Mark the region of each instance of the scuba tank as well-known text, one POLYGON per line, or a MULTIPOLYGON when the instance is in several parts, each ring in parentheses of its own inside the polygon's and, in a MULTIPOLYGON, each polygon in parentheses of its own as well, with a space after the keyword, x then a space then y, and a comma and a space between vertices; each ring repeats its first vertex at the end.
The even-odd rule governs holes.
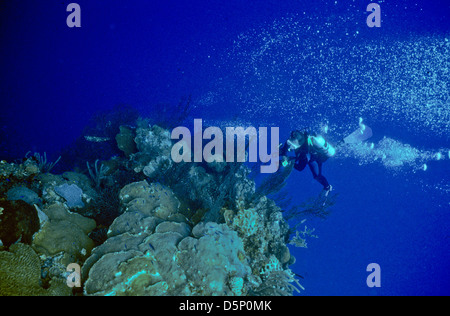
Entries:
POLYGON ((311 149, 312 152, 321 156, 327 159, 335 155, 336 151, 334 147, 329 144, 322 136, 309 136, 308 139, 308 144, 311 149))

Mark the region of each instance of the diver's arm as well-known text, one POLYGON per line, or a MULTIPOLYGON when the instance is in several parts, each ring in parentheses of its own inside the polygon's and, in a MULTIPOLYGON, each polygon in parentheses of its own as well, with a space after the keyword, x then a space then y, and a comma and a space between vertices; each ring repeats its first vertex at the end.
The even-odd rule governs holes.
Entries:
POLYGON ((289 146, 287 142, 286 142, 282 145, 281 146, 279 152, 280 157, 285 156, 287 156, 287 151, 288 153, 289 146))
POLYGON ((295 157, 290 157, 289 158, 288 153, 290 150, 290 146, 287 141, 283 144, 280 144, 279 154, 280 164, 284 167, 285 167, 293 160, 295 160, 295 157))

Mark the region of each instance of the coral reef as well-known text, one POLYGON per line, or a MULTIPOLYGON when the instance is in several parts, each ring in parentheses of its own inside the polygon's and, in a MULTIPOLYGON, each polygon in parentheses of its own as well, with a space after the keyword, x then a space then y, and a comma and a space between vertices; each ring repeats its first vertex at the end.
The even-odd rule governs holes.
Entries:
POLYGON ((261 225, 261 220, 259 215, 254 208, 249 209, 243 209, 239 211, 237 215, 233 218, 232 227, 241 233, 246 237, 249 237, 253 235, 258 231, 259 225, 261 225))
MULTIPOLYGON (((246 262, 243 246, 236 233, 223 224, 211 223, 201 223, 195 226, 192 231, 187 223, 174 221, 164 221, 151 215, 145 215, 136 211, 125 213, 116 219, 110 230, 110 238, 102 245, 96 248, 83 267, 83 276, 88 279, 85 284, 85 293, 89 295, 230 295, 236 292, 243 293, 242 285, 238 291, 235 285, 232 289, 227 285, 231 278, 243 278, 251 274, 251 270, 246 262)), ((183 216, 174 216, 174 220, 184 220, 183 216)))
POLYGON ((27 158, 20 164, 2 162, 0 170, 3 176, 0 193, 4 196, 0 198, 0 236, 2 271, 0 286, 0 295, 70 295, 72 291, 65 283, 67 264, 74 262, 82 264, 89 255, 94 245, 88 235, 96 226, 95 221, 70 211, 70 207, 74 211, 92 199, 96 193, 90 186, 88 178, 84 175, 71 172, 58 175, 47 173, 42 173, 34 158, 27 158), (81 191, 82 187, 89 195, 81 191), (63 189, 69 187, 69 192, 63 189), (70 191, 75 187, 76 192, 70 191), (60 196, 58 192, 65 197, 60 196))
POLYGON ((0 179, 3 181, 11 178, 21 180, 25 180, 31 176, 41 173, 39 167, 37 163, 34 159, 26 159, 23 163, 19 164, 13 163, 9 163, 4 160, 0 161, 0 179))
POLYGON ((134 170, 137 172, 143 172, 148 177, 157 177, 160 173, 170 169, 173 163, 170 157, 172 142, 170 132, 156 125, 149 126, 147 122, 142 121, 136 131, 135 141, 138 152, 132 157, 135 162, 134 170))
MULTIPOLYGON (((223 210, 227 223, 208 222, 202 221, 191 228, 192 222, 185 216, 186 212, 173 191, 159 183, 151 183, 140 181, 125 186, 120 192, 123 214, 116 218, 108 232, 109 237, 104 244, 95 248, 83 267, 83 275, 85 282, 85 294, 90 295, 244 295, 258 292, 258 288, 264 285, 266 279, 261 272, 270 258, 280 257, 279 270, 284 271, 282 266, 292 259, 283 239, 288 229, 274 203, 264 198, 253 208, 241 208, 235 216, 232 210, 223 210), (272 213, 271 218, 263 219, 266 212, 272 213), (278 223, 270 224, 275 217, 278 223), (284 249, 284 253, 280 253, 279 248, 284 249), (274 249, 273 255, 269 249, 274 249)), ((285 294, 292 288, 285 285, 285 294)), ((293 282, 293 278, 284 279, 288 283, 293 282)))
MULTIPOLYGON (((26 157, 21 164, 0 163, 0 194, 12 201, 0 200, 0 227, 5 224, 16 232, 7 236, 0 230, 4 251, 0 252, 0 261, 10 270, 0 275, 5 285, 0 286, 0 293, 15 295, 60 295, 69 293, 67 286, 61 293, 55 285, 67 276, 66 268, 69 263, 78 263, 82 268, 82 287, 77 294, 97 295, 290 295, 302 288, 289 267, 295 260, 287 247, 288 243, 300 245, 307 235, 311 237, 312 230, 305 230, 289 240, 293 233, 283 215, 282 210, 268 195, 280 190, 291 170, 286 171, 263 182, 264 187, 257 188, 254 180, 249 177, 251 170, 242 163, 174 163, 170 157, 172 143, 169 130, 157 125, 150 125, 148 120, 138 119, 135 126, 117 124, 114 137, 112 129, 102 136, 116 140, 115 149, 123 154, 107 160, 92 160, 77 165, 85 168, 57 175, 49 173, 49 168, 40 168, 36 158, 26 157), (28 275, 27 280, 18 274, 19 266, 28 275), (12 289, 11 282, 16 282, 21 289, 12 289)), ((292 211, 289 215, 293 218, 309 212, 292 211)), ((318 209, 316 202, 308 209, 318 209)))

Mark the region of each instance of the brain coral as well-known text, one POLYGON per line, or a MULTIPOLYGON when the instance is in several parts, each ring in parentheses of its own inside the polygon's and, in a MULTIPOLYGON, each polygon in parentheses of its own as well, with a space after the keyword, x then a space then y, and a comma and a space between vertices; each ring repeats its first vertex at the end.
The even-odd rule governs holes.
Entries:
POLYGON ((50 281, 51 285, 49 289, 45 289, 40 286, 41 264, 39 258, 30 246, 18 243, 11 246, 9 252, 5 251, 0 251, 0 296, 40 295, 70 295, 72 290, 65 284, 65 280, 57 279, 50 281))

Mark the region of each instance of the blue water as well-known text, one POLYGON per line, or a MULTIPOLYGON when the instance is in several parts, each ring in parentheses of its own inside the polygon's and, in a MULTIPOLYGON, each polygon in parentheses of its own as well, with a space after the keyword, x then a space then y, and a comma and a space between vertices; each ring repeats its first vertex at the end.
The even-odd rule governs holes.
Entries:
MULTIPOLYGON (((117 104, 129 104, 145 116, 159 115, 153 104, 161 102, 177 104, 181 96, 191 95, 194 108, 192 118, 203 118, 205 126, 280 126, 281 141, 287 138, 291 130, 307 128, 320 132, 328 125, 327 139, 333 144, 357 128, 359 119, 372 128, 375 154, 366 148, 357 148, 340 153, 324 164, 324 173, 340 197, 327 220, 311 220, 306 223, 320 238, 308 240, 308 249, 290 248, 298 260, 291 268, 303 278, 304 295, 450 295, 450 183, 449 129, 450 3, 443 1, 380 1, 382 23, 380 28, 369 28, 366 23, 368 1, 146 1, 77 1, 81 8, 81 28, 69 28, 66 23, 68 1, 25 1, 0 2, 0 132, 1 158, 10 160, 23 157, 27 151, 46 152, 54 160, 62 150, 79 136, 95 111, 112 109, 117 104), (381 268, 381 288, 369 288, 366 284, 368 263, 378 263, 381 268)), ((322 190, 306 169, 303 173, 293 172, 288 181, 288 190, 298 204, 322 190)))

